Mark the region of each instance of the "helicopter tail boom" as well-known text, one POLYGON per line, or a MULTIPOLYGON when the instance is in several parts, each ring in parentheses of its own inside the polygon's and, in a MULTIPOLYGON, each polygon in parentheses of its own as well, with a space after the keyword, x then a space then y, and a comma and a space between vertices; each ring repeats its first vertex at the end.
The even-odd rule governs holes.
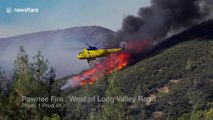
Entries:
POLYGON ((110 53, 118 52, 123 50, 123 48, 115 48, 113 49, 108 49, 106 50, 110 53))

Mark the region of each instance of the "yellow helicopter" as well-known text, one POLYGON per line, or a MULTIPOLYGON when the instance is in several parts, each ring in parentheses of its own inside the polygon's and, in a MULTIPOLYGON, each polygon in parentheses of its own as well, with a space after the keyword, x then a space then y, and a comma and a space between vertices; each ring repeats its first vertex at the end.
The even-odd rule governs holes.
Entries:
POLYGON ((78 59, 87 59, 88 64, 91 60, 93 60, 97 59, 95 58, 106 57, 113 53, 119 52, 125 49, 126 48, 126 44, 127 43, 123 42, 119 45, 122 46, 118 48, 104 49, 98 49, 95 47, 89 45, 88 44, 89 48, 84 48, 77 56, 78 59))

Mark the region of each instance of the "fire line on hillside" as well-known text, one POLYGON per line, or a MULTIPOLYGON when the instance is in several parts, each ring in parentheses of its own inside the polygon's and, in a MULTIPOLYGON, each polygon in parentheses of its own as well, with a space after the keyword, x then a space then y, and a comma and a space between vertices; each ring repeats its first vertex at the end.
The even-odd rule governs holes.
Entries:
POLYGON ((140 54, 145 49, 151 46, 150 42, 151 43, 149 40, 144 40, 141 42, 131 42, 127 43, 127 47, 125 51, 118 53, 111 54, 109 58, 107 58, 99 63, 97 64, 96 64, 87 70, 78 75, 76 75, 68 80, 68 82, 61 88, 64 89, 71 86, 71 87, 80 86, 78 85, 82 86, 88 83, 91 84, 92 84, 99 78, 103 77, 103 76, 105 72, 108 76, 109 75, 115 70, 120 70, 126 66, 131 63, 132 59, 132 54, 140 54))

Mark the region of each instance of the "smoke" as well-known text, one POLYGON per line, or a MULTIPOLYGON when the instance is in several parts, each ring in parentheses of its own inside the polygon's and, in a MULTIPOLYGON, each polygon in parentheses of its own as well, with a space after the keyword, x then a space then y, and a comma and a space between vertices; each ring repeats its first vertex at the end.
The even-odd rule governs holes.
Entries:
POLYGON ((61 87, 61 90, 64 90, 71 87, 74 87, 80 84, 81 81, 76 81, 72 79, 68 79, 66 83, 61 87))
POLYGON ((88 79, 85 77, 80 78, 82 79, 76 79, 75 77, 71 79, 68 79, 66 83, 59 89, 64 90, 71 87, 75 87, 79 85, 83 80, 88 79))
POLYGON ((106 44, 110 46, 118 45, 121 41, 130 41, 134 40, 139 41, 146 39, 153 40, 155 40, 163 38, 167 36, 169 32, 173 31, 173 32, 182 30, 210 18, 212 15, 212 7, 213 3, 212 0, 151 0, 151 6, 147 7, 143 7, 139 9, 138 16, 134 16, 130 15, 128 16, 123 20, 122 27, 116 34, 112 40, 106 44))

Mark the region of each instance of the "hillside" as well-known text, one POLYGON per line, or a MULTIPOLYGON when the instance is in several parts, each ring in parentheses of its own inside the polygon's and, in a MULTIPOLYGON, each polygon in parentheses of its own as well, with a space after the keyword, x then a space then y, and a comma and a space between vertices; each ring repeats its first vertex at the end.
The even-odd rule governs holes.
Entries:
POLYGON ((186 112, 190 112, 194 104, 196 104, 192 102, 202 102, 202 105, 199 106, 201 110, 212 104, 212 99, 213 83, 212 85, 213 77, 213 55, 212 57, 213 49, 213 41, 211 40, 192 39, 192 40, 185 42, 179 44, 172 48, 168 49, 164 51, 160 54, 140 62, 133 66, 121 71, 119 78, 120 78, 121 86, 125 93, 129 95, 133 95, 138 85, 142 86, 141 87, 142 94, 147 97, 154 95, 157 97, 157 101, 147 107, 148 112, 163 111, 166 115, 173 116, 179 116, 186 112))
POLYGON ((87 85, 80 89, 75 90, 68 95, 73 96, 100 96, 104 97, 115 96, 128 96, 130 97, 141 96, 155 100, 151 102, 148 101, 136 103, 130 102, 123 102, 107 103, 103 102, 85 103, 76 104, 72 102, 68 103, 67 110, 68 114, 67 118, 86 118, 91 117, 98 119, 109 116, 118 119, 165 119, 174 120, 178 119, 183 120, 190 120, 212 119, 213 117, 212 107, 213 101, 213 38, 212 34, 213 28, 213 22, 211 20, 191 28, 166 40, 150 52, 146 59, 126 68, 121 71, 117 72, 109 77, 105 76, 105 77, 97 81, 92 85, 87 85), (79 117, 75 115, 79 113, 79 117), (116 116, 120 114, 120 117, 116 116), (116 110, 117 112, 113 114, 116 110), (118 82, 111 82, 116 81, 118 82))
MULTIPOLYGON (((47 31, 26 34, 7 38, 0 38, 0 64, 7 73, 8 75, 12 75, 11 74, 13 67, 14 60, 16 59, 20 46, 23 46, 27 52, 30 58, 36 54, 38 50, 42 52, 42 53, 49 61, 50 66, 54 67, 57 71, 56 72, 58 77, 64 76, 68 74, 71 74, 78 73, 84 69, 88 68, 87 62, 85 61, 80 61, 76 58, 76 54, 82 49, 73 49, 76 48, 82 48, 87 47, 84 43, 88 43, 92 45, 100 41, 102 42, 105 41, 108 36, 114 34, 114 32, 108 29, 102 27, 96 26, 83 26, 81 27, 75 27, 66 29, 47 31), (78 65, 74 64, 78 62, 78 65)), ((97 47, 98 47, 102 46, 99 43, 97 47)))

